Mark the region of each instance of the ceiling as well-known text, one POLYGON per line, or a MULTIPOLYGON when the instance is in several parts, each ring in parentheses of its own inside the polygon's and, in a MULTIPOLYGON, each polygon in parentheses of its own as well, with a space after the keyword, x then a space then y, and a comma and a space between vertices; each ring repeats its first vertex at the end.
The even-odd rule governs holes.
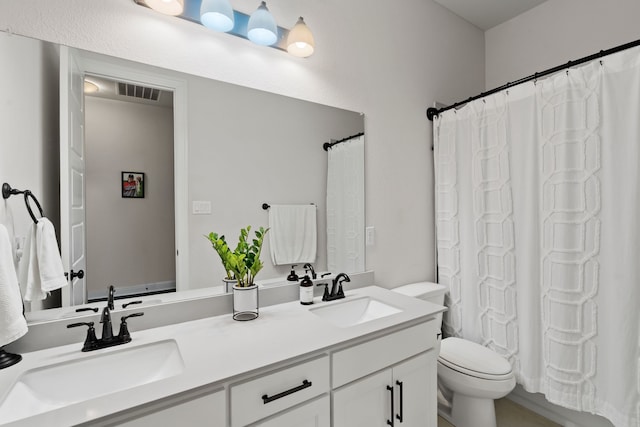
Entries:
POLYGON ((487 30, 529 10, 545 2, 547 0, 433 0, 483 30, 487 30))

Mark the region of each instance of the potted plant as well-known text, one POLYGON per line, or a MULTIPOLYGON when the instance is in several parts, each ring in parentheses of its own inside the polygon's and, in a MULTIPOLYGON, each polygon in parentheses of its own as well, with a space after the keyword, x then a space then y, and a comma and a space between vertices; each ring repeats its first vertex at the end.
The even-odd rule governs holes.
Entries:
POLYGON ((216 233, 212 232, 207 236, 205 236, 211 243, 213 248, 219 256, 226 274, 222 280, 224 284, 224 292, 227 293, 231 292, 231 287, 237 283, 234 273, 231 267, 232 260, 231 260, 234 255, 228 246, 224 235, 220 236, 216 233))
POLYGON ((207 237, 220 257, 227 275, 227 279, 232 278, 238 282, 233 286, 234 316, 235 320, 250 320, 258 317, 258 288, 254 281, 256 276, 260 272, 264 265, 260 259, 261 251, 264 238, 269 229, 262 227, 254 231, 255 237, 250 242, 248 239, 251 226, 241 229, 237 246, 232 252, 226 242, 224 236, 220 236, 216 233, 210 233, 207 237))

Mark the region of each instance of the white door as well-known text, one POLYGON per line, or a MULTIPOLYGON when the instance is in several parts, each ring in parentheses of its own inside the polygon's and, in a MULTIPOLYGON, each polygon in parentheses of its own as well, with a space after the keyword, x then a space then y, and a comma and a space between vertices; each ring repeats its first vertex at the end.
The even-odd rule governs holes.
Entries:
POLYGON ((393 414, 391 410, 391 400, 392 372, 390 368, 379 373, 374 374, 349 384, 333 392, 333 427, 388 427, 387 421, 391 421, 393 414))
POLYGON ((395 425, 399 427, 437 427, 437 371, 435 350, 433 349, 392 368, 395 391, 394 396, 396 400, 394 407, 395 411, 395 425))
POLYGON ((327 395, 290 410, 286 411, 267 420, 262 422, 258 422, 254 427, 330 427, 330 406, 329 397, 327 395))
POLYGON ((61 45, 60 50, 60 206, 61 213, 60 218, 61 251, 64 268, 76 277, 69 277, 70 286, 62 289, 62 305, 66 306, 83 304, 86 299, 86 291, 84 273, 86 269, 85 202, 85 191, 84 186, 85 174, 84 139, 84 95, 83 90, 84 73, 80 65, 79 56, 74 49, 61 45), (81 271, 81 277, 75 276, 81 271))

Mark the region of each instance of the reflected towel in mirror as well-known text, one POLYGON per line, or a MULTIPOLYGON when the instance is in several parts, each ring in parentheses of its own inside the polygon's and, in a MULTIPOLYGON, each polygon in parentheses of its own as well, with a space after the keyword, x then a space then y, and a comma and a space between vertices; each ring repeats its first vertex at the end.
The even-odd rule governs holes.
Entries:
POLYGON ((317 238, 316 205, 271 205, 269 210, 270 248, 272 263, 278 265, 312 262, 316 261, 317 238))

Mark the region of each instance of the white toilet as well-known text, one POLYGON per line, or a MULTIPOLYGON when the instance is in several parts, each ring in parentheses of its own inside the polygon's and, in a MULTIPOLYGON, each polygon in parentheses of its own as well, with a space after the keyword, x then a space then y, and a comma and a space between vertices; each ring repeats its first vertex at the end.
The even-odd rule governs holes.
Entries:
MULTIPOLYGON (((494 399, 502 398, 512 391, 516 384, 515 377, 509 362, 497 353, 474 342, 454 337, 442 339, 437 349, 439 351, 438 362, 439 414, 457 427, 496 427, 494 399)), ((444 306, 444 296, 447 290, 445 286, 429 282, 421 282, 393 288, 393 291, 444 306)), ((438 320, 440 323, 443 315, 438 315, 438 320)))

